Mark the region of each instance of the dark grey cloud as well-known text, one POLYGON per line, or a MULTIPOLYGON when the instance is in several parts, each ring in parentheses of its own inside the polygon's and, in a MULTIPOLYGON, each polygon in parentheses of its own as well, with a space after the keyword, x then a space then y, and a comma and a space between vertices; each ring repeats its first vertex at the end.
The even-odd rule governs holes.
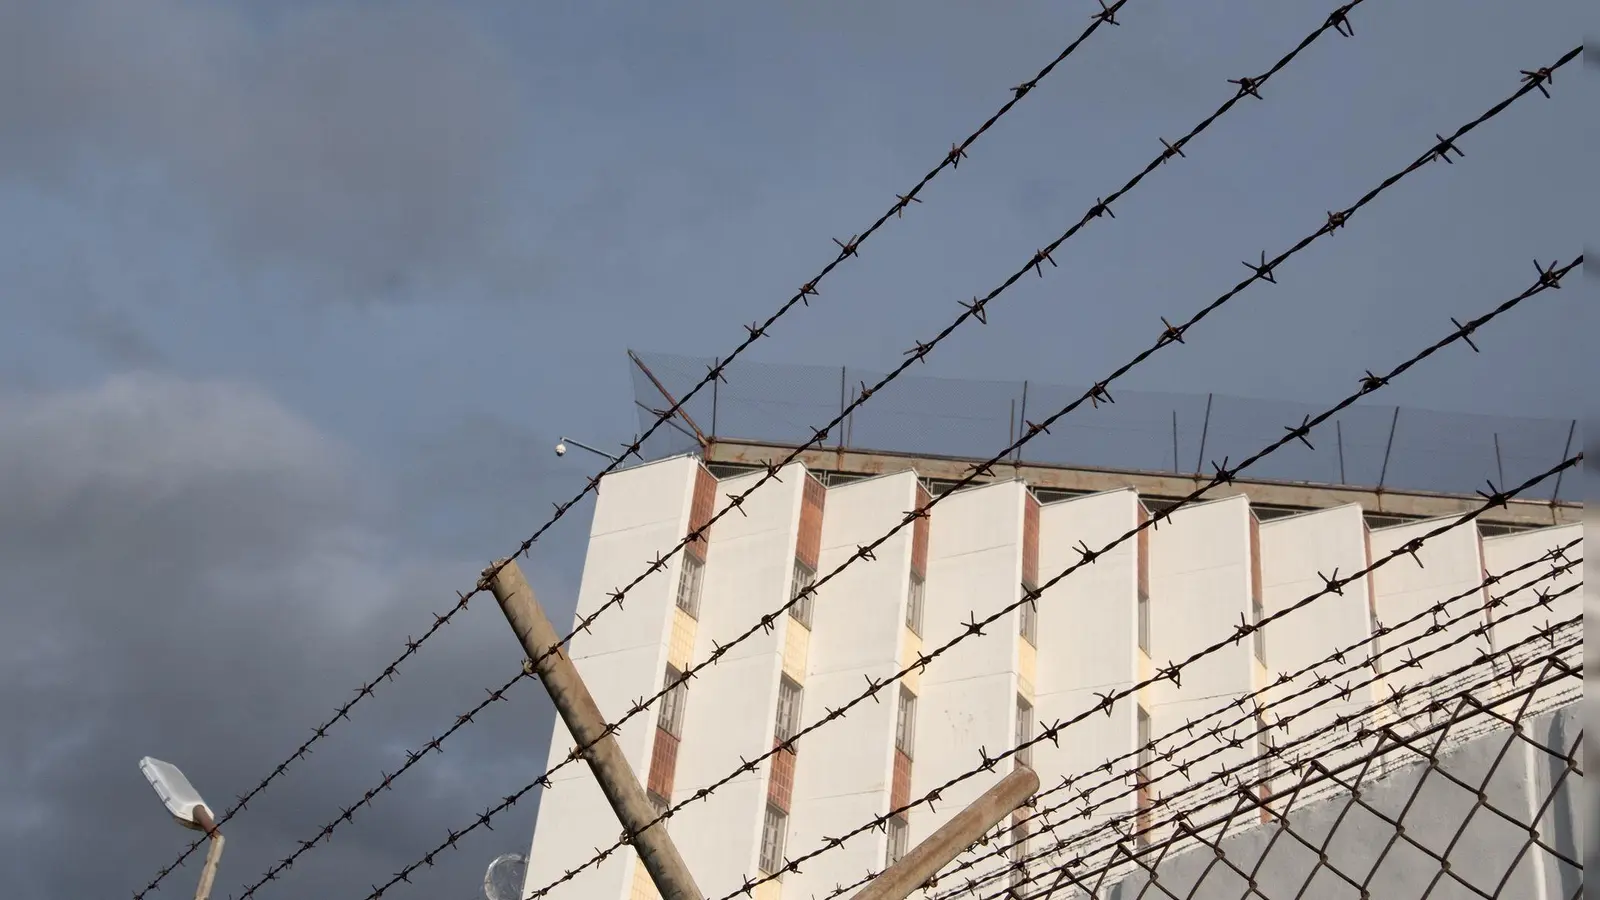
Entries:
MULTIPOLYGON (((419 552, 383 525, 380 479, 364 475, 361 460, 262 393, 246 386, 145 375, 119 377, 81 389, 0 394, 0 675, 0 704, 9 725, 0 734, 0 875, 13 896, 119 896, 142 885, 186 843, 189 835, 168 822, 134 765, 146 753, 177 762, 217 807, 248 789, 431 620, 482 563, 419 552)), ((474 604, 288 774, 229 827, 230 843, 218 889, 223 895, 264 872, 418 747, 515 670, 520 654, 492 602, 474 604)), ((474 813, 537 775, 550 716, 536 686, 526 685, 510 702, 498 704, 298 865, 289 879, 260 896, 358 896, 471 820, 474 813)), ((493 854, 526 847, 534 804, 526 803, 421 878, 448 895, 466 895, 493 854)), ((197 869, 177 873, 157 897, 190 896, 197 869)))
POLYGON ((156 224, 190 207, 215 250, 257 274, 314 274, 333 296, 365 299, 384 294, 412 295, 487 269, 518 279, 516 255, 502 248, 513 174, 531 161, 521 125, 523 97, 506 51, 481 21, 439 4, 385 4, 382 16, 359 4, 311 8, 187 3, 171 0, 132 4, 109 0, 6 0, 0 7, 0 176, 76 193, 87 207, 113 201, 123 213, 156 224), (107 179, 141 184, 137 200, 104 198, 107 179))

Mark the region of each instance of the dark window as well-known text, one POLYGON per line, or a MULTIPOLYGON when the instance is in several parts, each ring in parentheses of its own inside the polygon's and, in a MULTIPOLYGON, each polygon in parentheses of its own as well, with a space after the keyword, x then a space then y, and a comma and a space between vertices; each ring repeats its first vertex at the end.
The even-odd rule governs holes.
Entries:
POLYGON ((808 628, 811 627, 814 595, 809 593, 802 594, 815 583, 816 574, 813 569, 797 559, 794 564, 792 598, 799 598, 789 608, 789 615, 808 628))
POLYGON ((1150 600, 1148 594, 1142 590, 1138 593, 1137 610, 1138 646, 1148 657, 1151 652, 1150 647, 1151 635, 1150 637, 1151 621, 1150 600))
POLYGON ((682 565, 676 601, 678 607, 694 618, 698 617, 703 580, 704 563, 692 556, 684 555, 682 559, 682 565))
POLYGON ((777 874, 782 869, 787 827, 787 814, 773 805, 768 805, 766 809, 758 864, 763 872, 769 875, 777 874))
POLYGON ((681 672, 669 664, 665 672, 664 685, 665 691, 661 702, 658 727, 681 739, 686 699, 686 685, 681 672))
POLYGON ((1252 610, 1253 622, 1257 629, 1253 633, 1253 646, 1256 659, 1265 665, 1266 661, 1265 646, 1266 648, 1265 633, 1262 623, 1265 618, 1264 607, 1262 601, 1259 597, 1252 597, 1252 610))
POLYGON ((776 740, 780 743, 788 742, 799 731, 803 688, 787 676, 781 676, 775 732, 776 740))
POLYGON ((1037 646, 1037 588, 1024 581, 1023 586, 1025 600, 1019 608, 1019 635, 1032 646, 1037 646))
POLYGON ((1019 696, 1017 700, 1017 718, 1016 731, 1017 747, 1021 748, 1016 755, 1016 761, 1019 766, 1031 768, 1031 741, 1033 737, 1033 708, 1027 701, 1019 696))
POLYGON ((912 572, 910 579, 905 624, 914 634, 921 635, 925 594, 925 582, 924 578, 912 572))
POLYGON ((913 757, 913 748, 915 737, 917 696, 902 685, 899 693, 896 726, 895 747, 909 759, 913 757))
POLYGON ((887 831, 888 839, 887 843, 886 866, 891 866, 905 856, 908 850, 909 828, 904 815, 898 815, 889 819, 887 823, 887 831))

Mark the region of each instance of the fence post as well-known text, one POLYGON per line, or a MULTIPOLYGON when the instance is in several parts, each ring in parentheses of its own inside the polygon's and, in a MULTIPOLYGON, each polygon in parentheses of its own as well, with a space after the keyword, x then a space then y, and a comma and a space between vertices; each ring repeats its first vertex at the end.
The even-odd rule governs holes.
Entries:
POLYGON ((1342 421, 1336 418, 1335 422, 1340 484, 1342 485, 1347 484, 1345 465, 1342 442, 1342 421))
POLYGON ((1498 432, 1492 434, 1493 439, 1497 468, 1498 483, 1503 486, 1505 483, 1505 479, 1501 449, 1498 440, 1498 432))
MULTIPOLYGON (((1017 432, 1019 439, 1025 429, 1024 423, 1026 422, 1026 406, 1029 382, 1024 380, 1021 398, 1020 414, 1017 423, 1017 432)), ((1020 465, 1021 457, 1021 447, 1019 446, 1014 450, 1013 457, 1013 465, 1020 465)))
POLYGON ((841 365, 840 384, 840 422, 838 426, 838 434, 837 447, 840 453, 845 449, 845 411, 848 405, 846 390, 847 367, 841 365))
POLYGON ((1208 392, 1200 443, 1200 449, 1195 470, 1197 477, 1203 470, 1206 442, 1208 437, 1209 421, 1213 398, 1213 393, 1208 392))
POLYGON ((1391 427, 1387 442, 1377 489, 1381 493, 1386 482, 1386 475, 1400 411, 1400 407, 1396 406, 1394 412, 1391 423, 1391 427))
POLYGON ((1172 436, 1174 455, 1174 474, 1178 473, 1180 469, 1178 435, 1177 412, 1175 408, 1172 412, 1172 436))
MULTIPOLYGON (((1562 455, 1562 462, 1570 457, 1571 447, 1575 434, 1577 419, 1573 419, 1569 428, 1569 432, 1566 441, 1565 448, 1562 455)), ((1557 503, 1561 486, 1562 477, 1564 474, 1565 468, 1557 473, 1557 475, 1551 499, 1552 504, 1557 503)))
MULTIPOLYGON (((712 379, 712 403, 710 433, 709 437, 714 442, 717 435, 718 397, 718 385, 721 377, 712 379)), ((720 366, 720 358, 714 358, 714 366, 720 366)))
POLYGON ((985 833, 1026 802, 1039 787, 1038 776, 1028 767, 1018 767, 899 860, 879 874, 850 900, 902 900, 922 886, 941 869, 981 838, 985 833))
POLYGON ((508 560, 491 577, 492 567, 483 574, 539 678, 578 746, 588 746, 583 756, 638 853, 640 859, 664 900, 704 900, 663 823, 652 824, 658 816, 643 789, 595 702, 516 563, 508 560))

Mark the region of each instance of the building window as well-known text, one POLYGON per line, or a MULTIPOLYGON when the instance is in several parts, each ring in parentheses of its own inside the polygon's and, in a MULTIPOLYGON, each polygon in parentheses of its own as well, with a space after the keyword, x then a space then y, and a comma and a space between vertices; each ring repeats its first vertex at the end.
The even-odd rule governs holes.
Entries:
POLYGON ((1137 601, 1137 614, 1138 646, 1147 656, 1151 655, 1151 638, 1150 634, 1151 624, 1150 598, 1145 590, 1141 589, 1138 594, 1137 601))
POLYGON ((698 618, 703 581, 704 562, 685 554, 682 558, 682 565, 676 601, 678 607, 692 618, 698 618))
POLYGON ((906 855, 908 850, 909 836, 909 827, 906 819, 903 814, 891 817, 887 823, 887 839, 886 867, 893 865, 906 855))
POLYGON ((797 559, 794 565, 793 578, 792 599, 799 598, 789 608, 789 614, 797 621, 808 628, 811 628, 814 595, 809 593, 800 596, 814 584, 816 576, 815 570, 797 559))
POLYGON ((675 737, 681 739, 686 697, 686 683, 681 672, 669 664, 665 669, 664 686, 665 690, 660 708, 658 727, 675 737))
POLYGON ((650 802, 656 818, 660 818, 666 815, 670 807, 669 803, 666 799, 661 797, 653 791, 648 791, 647 797, 650 802))
POLYGON ((1024 582, 1023 586, 1025 599, 1019 609, 1019 635, 1032 646, 1037 646, 1037 589, 1031 584, 1024 582))
POLYGON ((1016 755, 1017 766, 1032 768, 1031 742, 1033 736, 1033 708, 1026 700, 1019 696, 1017 700, 1017 713, 1016 736, 1018 751, 1016 755))
POLYGON ((911 573, 910 578, 905 624, 907 628, 914 634, 920 636, 923 622, 923 613, 925 593, 925 578, 915 573, 911 573))
POLYGON ((1262 623, 1265 618, 1264 607, 1260 596, 1252 597, 1252 611, 1253 623, 1256 627, 1253 633, 1253 645, 1255 657, 1264 667, 1266 663, 1265 644, 1265 633, 1262 623))
POLYGON ((1152 782, 1150 770, 1154 755, 1151 730, 1151 718, 1143 706, 1137 706, 1137 714, 1138 770, 1136 775, 1137 791, 1138 828, 1137 841, 1140 846, 1148 846, 1151 841, 1149 810, 1151 806, 1151 786, 1152 782))
POLYGON ((1026 866, 1028 859, 1028 830, 1026 821, 1017 818, 1011 826, 1009 856, 1013 864, 1010 876, 1011 896, 1018 897, 1027 879, 1026 866))
POLYGON ((781 676, 775 731, 775 737, 778 743, 786 743, 798 733, 800 727, 801 707, 803 692, 801 686, 787 676, 781 676))
POLYGON ((909 759, 913 758, 912 748, 914 744, 916 721, 916 695, 902 685, 899 693, 896 725, 895 748, 909 759))
POLYGON ((776 875, 782 870, 787 826, 787 813, 769 804, 766 808, 760 851, 759 865, 762 872, 768 875, 776 875))

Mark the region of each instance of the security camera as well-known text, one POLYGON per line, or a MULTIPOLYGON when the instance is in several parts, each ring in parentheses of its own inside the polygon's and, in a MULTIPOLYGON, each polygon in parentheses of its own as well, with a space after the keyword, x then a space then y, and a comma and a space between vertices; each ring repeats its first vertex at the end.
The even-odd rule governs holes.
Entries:
POLYGON ((567 451, 567 445, 563 442, 558 442, 555 446, 555 453, 559 456, 563 456, 567 451))

